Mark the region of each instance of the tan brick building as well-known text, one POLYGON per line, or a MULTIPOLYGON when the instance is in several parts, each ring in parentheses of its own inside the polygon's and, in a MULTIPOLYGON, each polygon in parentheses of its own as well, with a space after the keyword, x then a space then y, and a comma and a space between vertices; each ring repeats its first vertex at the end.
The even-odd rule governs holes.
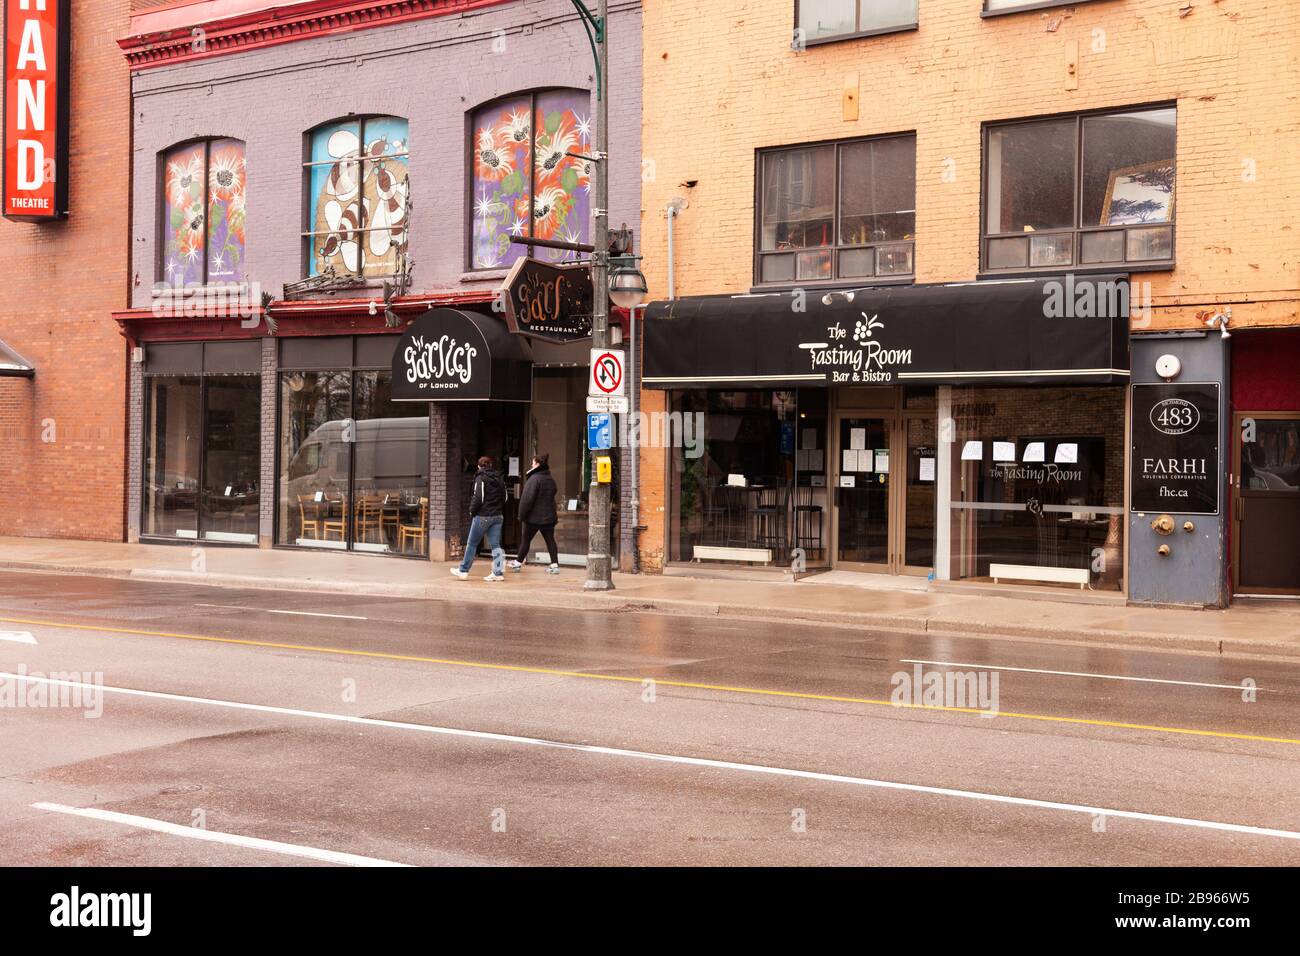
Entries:
POLYGON ((0 339, 35 368, 33 377, 0 377, 0 534, 118 540, 124 536, 124 471, 127 346, 110 314, 128 301, 128 177, 130 150, 129 74, 115 40, 128 29, 128 0, 72 0, 69 214, 65 221, 38 224, 0 220, 0 339))
MULTIPOLYGON (((900 136, 914 152, 914 203, 901 233, 904 284, 926 285, 1015 276, 1100 272, 1104 265, 1132 282, 1133 379, 1157 382, 1146 354, 1169 350, 1153 333, 1193 330, 1206 349, 1219 347, 1205 325, 1230 308, 1231 354, 1205 359, 1223 365, 1223 421, 1238 413, 1281 414, 1271 436, 1285 477, 1295 463, 1293 412, 1300 416, 1300 253, 1295 232, 1300 200, 1300 4, 1265 0, 1094 0, 1016 5, 1008 0, 928 0, 880 5, 898 14, 892 22, 871 22, 871 4, 786 0, 740 0, 722 5, 660 2, 644 6, 644 246, 652 300, 667 297, 670 227, 676 296, 689 298, 802 289, 815 295, 897 282, 881 258, 871 279, 845 265, 873 250, 849 250, 853 237, 831 235, 824 253, 806 225, 822 213, 842 230, 851 217, 842 195, 863 196, 881 182, 875 167, 850 182, 848 168, 876 137, 900 136), (808 169, 759 183, 763 162, 797 164, 765 150, 809 144, 834 144, 833 200, 810 188, 813 153, 797 154, 808 169), (1157 166, 1171 177, 1151 219, 1119 215, 1127 190, 1157 166), (1015 190, 1053 190, 1052 163, 1072 163, 1062 221, 1042 212, 1043 197, 1016 197, 1015 190), (1166 124, 1170 157, 1150 150, 1133 164, 1153 121, 1166 124), (1101 234, 1099 226, 1159 222, 1159 230, 1101 234), (1055 118, 1058 125, 1002 127, 1003 122, 1055 118), (809 198, 804 213, 790 212, 794 191, 809 198), (1010 157, 1016 148, 1035 152, 1020 169, 1010 157), (764 202, 786 205, 770 220, 764 202), (1044 226, 1065 228, 1059 237, 1043 236, 1044 226), (1020 217, 1017 202, 1039 210, 1020 217)), ((646 448, 641 459, 642 562, 648 570, 685 557, 691 543, 676 522, 706 526, 725 506, 707 501, 686 518, 673 490, 684 469, 660 448, 646 448)), ((1216 571, 1178 564, 1180 574, 1224 577, 1233 589, 1238 528, 1226 499, 1208 524, 1224 521, 1204 550, 1223 554, 1216 571)), ((1130 510, 1115 497, 1113 461, 1105 467, 1112 525, 1093 552, 1116 552, 1117 514, 1130 510)), ((907 398, 863 394, 857 399, 906 419, 907 398)), ((647 387, 641 397, 646 412, 667 411, 675 391, 647 387)), ((1276 513, 1291 541, 1300 540, 1300 513, 1284 503, 1276 513)), ((1244 454, 1224 430, 1223 471, 1244 454)), ((1077 510, 1061 520, 1079 523, 1104 512, 1077 510)), ((1130 532, 1132 554, 1155 553, 1130 532)), ((824 491, 821 518, 834 520, 824 491)), ((1134 585, 1132 599, 1156 598, 1134 585)))

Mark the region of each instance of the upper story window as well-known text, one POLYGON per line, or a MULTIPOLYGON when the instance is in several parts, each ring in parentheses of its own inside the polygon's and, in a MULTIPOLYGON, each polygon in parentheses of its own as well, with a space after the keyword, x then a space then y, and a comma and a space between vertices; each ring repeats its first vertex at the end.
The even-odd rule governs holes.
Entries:
POLYGON ((408 215, 410 207, 408 121, 395 116, 352 118, 320 127, 308 134, 307 159, 304 165, 307 188, 307 228, 304 232, 309 276, 327 273, 373 278, 401 275, 405 272, 409 238, 408 215))
POLYGON ((918 21, 918 0, 796 0, 796 31, 805 43, 914 28, 918 21))
POLYGON ((914 271, 915 195, 915 136, 910 134, 822 145, 768 150, 759 152, 760 207, 758 211, 756 281, 758 285, 842 280, 893 279, 910 277, 914 271))
POLYGON ((245 277, 246 164, 244 143, 234 139, 204 139, 173 148, 163 155, 163 194, 160 212, 162 280, 176 287, 213 282, 242 282, 245 277))
POLYGON ((1083 266, 1171 264, 1174 256, 1175 108, 1165 107, 986 126, 982 268, 986 271, 1069 268, 1083 266))
POLYGON ((1088 0, 984 0, 984 10, 985 14, 1013 13, 1021 11, 1037 10, 1054 6, 1074 5, 1081 2, 1088 2, 1088 0))
MULTIPOLYGON (((503 268, 528 255, 528 247, 510 242, 510 236, 555 239, 583 244, 589 241, 591 164, 565 154, 590 154, 592 129, 589 92, 574 90, 556 90, 524 94, 496 102, 473 112, 471 129, 472 171, 470 186, 472 218, 470 233, 469 266, 474 270, 503 268)), ((573 257, 573 253, 536 247, 533 256, 551 262, 573 257)))

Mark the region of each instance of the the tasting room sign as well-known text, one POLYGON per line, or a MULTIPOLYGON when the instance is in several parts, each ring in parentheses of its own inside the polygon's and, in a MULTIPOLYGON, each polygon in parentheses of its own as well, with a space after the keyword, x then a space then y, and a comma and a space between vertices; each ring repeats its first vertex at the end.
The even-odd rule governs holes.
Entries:
POLYGON ((512 333, 526 335, 546 341, 565 343, 586 339, 592 336, 593 289, 590 268, 585 265, 556 266, 529 258, 517 260, 508 276, 502 289, 508 327, 512 333))
POLYGON ((1219 514, 1219 492, 1221 469, 1220 446, 1220 387, 1218 383, 1178 383, 1174 384, 1137 384, 1133 385, 1131 477, 1131 509, 1136 512, 1213 515, 1219 514))
POLYGON ((12 220, 34 222, 62 219, 68 213, 68 130, 69 116, 70 0, 4 0, 4 43, 3 216, 12 220))

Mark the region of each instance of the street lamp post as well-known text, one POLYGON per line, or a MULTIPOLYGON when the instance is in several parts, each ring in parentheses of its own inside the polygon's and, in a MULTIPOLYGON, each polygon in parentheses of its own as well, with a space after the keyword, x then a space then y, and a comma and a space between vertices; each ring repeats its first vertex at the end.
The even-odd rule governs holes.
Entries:
MULTIPOLYGON (((597 10, 594 15, 581 0, 570 0, 581 16, 590 40, 596 68, 597 109, 593 171, 595 177, 592 270, 593 301, 592 324, 592 346, 598 350, 610 347, 608 295, 609 247, 608 212, 609 178, 608 145, 608 0, 597 0, 597 10)), ((588 513, 589 525, 586 590, 612 590, 612 559, 610 554, 611 484, 594 481, 590 484, 588 513)))

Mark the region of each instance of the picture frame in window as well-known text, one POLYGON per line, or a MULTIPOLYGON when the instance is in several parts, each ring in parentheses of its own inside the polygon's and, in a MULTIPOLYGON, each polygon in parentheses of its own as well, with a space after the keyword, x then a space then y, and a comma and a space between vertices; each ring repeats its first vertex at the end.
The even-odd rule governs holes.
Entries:
POLYGON ((1172 223, 1174 214, 1176 162, 1172 157, 1166 160, 1111 170, 1099 225, 1114 226, 1172 223))

